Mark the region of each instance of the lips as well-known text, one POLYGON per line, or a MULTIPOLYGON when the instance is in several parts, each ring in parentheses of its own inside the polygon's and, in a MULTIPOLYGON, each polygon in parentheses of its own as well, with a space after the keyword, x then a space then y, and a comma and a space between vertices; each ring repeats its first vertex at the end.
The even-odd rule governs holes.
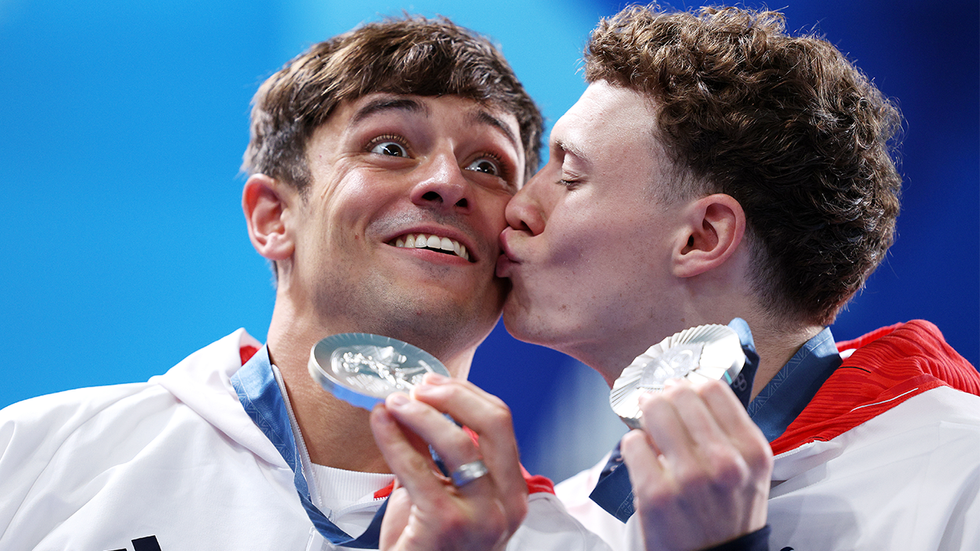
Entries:
POLYGON ((519 264, 519 260, 515 256, 512 250, 512 241, 517 231, 509 227, 503 230, 499 239, 501 250, 501 254, 497 260, 495 273, 497 277, 509 277, 512 266, 519 264))
POLYGON ((446 254, 457 256, 465 260, 470 261, 470 255, 467 247, 458 241, 448 237, 431 234, 421 233, 410 233, 398 237, 388 242, 388 244, 401 248, 408 248, 427 249, 446 254))

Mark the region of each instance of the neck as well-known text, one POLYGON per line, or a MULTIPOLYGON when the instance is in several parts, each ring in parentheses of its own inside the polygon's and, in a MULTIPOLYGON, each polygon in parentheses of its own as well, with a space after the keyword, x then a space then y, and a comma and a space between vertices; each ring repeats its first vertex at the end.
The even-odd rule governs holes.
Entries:
POLYGON ((602 375, 611 388, 624 369, 651 346, 676 333, 692 327, 708 324, 727 324, 736 317, 744 319, 749 326, 760 362, 754 381, 751 397, 755 397, 763 388, 807 341, 822 330, 821 326, 787 316, 775 316, 757 298, 747 274, 752 260, 748 250, 743 248, 723 266, 694 277, 677 279, 663 296, 673 298, 671 303, 661 303, 656 311, 652 311, 631 325, 619 325, 612 331, 607 331, 594 342, 575 343, 563 351, 592 367, 602 375))
MULTIPOLYGON (((337 399, 310 377, 307 366, 311 349, 322 338, 336 333, 364 331, 343 323, 329 326, 301 321, 277 301, 267 339, 271 360, 281 372, 292 408, 312 463, 353 471, 384 473, 391 472, 375 443, 369 420, 370 412, 337 399)), ((454 377, 463 378, 467 376, 476 346, 447 358, 438 356, 454 377)))
MULTIPOLYGON (((755 346, 760 358, 760 364, 755 376, 751 397, 754 398, 803 345, 822 330, 823 326, 804 324, 788 329, 785 322, 767 321, 761 318, 749 316, 738 316, 746 319, 752 333, 755 346)), ((710 323, 726 324, 737 316, 725 314, 713 319, 707 318, 678 327, 669 333, 651 332, 625 338, 616 338, 615 343, 621 346, 609 347, 603 345, 583 346, 567 350, 568 354, 588 365, 600 373, 611 388, 624 369, 638 356, 644 352, 651 346, 674 334, 687 328, 710 323), (632 347, 626 343, 640 343, 632 347)))
POLYGON ((309 376, 306 366, 312 344, 304 350, 283 340, 277 339, 270 334, 268 344, 271 361, 281 372, 290 404, 312 462, 316 464, 354 471, 385 473, 389 471, 371 435, 368 411, 351 405, 334 397, 330 392, 324 389, 309 376))
POLYGON ((756 373, 751 394, 752 400, 773 379, 780 370, 806 342, 818 334, 823 328, 822 326, 805 324, 791 329, 786 329, 784 325, 777 323, 770 325, 759 323, 757 329, 750 324, 757 351, 760 358, 760 364, 756 373))
POLYGON ((608 347, 604 344, 592 346, 586 344, 572 348, 563 349, 562 351, 590 367, 600 374, 611 389, 624 369, 630 365, 635 358, 643 353, 651 346, 659 342, 665 337, 660 337, 655 340, 649 340, 644 338, 634 339, 615 339, 615 341, 624 346, 608 347), (631 347, 626 343, 641 343, 631 347))

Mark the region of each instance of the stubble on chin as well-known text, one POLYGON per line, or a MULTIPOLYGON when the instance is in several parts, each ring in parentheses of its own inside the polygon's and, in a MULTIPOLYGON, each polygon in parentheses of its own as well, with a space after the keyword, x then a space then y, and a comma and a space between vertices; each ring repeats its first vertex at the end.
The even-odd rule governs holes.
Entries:
POLYGON ((499 318, 504 296, 502 292, 490 293, 488 299, 494 304, 479 304, 471 301, 441 300, 437 297, 422 297, 402 289, 377 292, 369 292, 363 286, 356 289, 348 289, 342 292, 337 289, 320 297, 321 310, 329 320, 342 320, 342 330, 334 332, 358 332, 378 334, 402 340, 423 349, 444 361, 478 345, 487 337, 499 318))

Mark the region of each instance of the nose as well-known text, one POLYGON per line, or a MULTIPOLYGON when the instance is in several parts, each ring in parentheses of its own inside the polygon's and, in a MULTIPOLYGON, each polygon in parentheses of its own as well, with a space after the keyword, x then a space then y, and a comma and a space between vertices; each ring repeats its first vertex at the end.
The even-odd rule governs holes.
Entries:
POLYGON ((471 188, 460 167, 454 155, 446 153, 435 154, 426 164, 423 176, 412 190, 412 201, 417 205, 440 210, 462 213, 470 213, 473 207, 473 200, 470 196, 471 188))
POLYGON ((505 210, 505 217, 509 226, 514 229, 527 232, 534 236, 543 232, 546 224, 546 217, 542 202, 542 188, 545 184, 542 176, 545 170, 542 169, 509 201, 505 210))

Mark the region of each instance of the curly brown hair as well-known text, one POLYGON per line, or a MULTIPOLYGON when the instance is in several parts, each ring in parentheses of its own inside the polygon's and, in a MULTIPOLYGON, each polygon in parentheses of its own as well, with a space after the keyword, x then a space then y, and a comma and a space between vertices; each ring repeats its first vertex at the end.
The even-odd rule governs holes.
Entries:
POLYGON ((542 115, 496 47, 487 39, 444 18, 430 19, 408 15, 364 25, 315 45, 290 61, 261 85, 254 97, 251 119, 250 142, 244 155, 242 170, 247 174, 262 173, 290 184, 305 192, 311 181, 305 155, 306 144, 313 131, 326 121, 337 104, 377 92, 426 96, 455 95, 514 114, 518 122, 526 159, 525 180, 537 170, 543 127, 542 115))
POLYGON ((702 8, 694 12, 663 13, 656 5, 632 6, 598 24, 586 49, 586 78, 589 83, 602 80, 638 91, 652 98, 657 114, 655 132, 676 165, 665 199, 722 192, 735 198, 745 211, 754 258, 753 286, 760 301, 776 319, 791 316, 828 325, 884 258, 893 241, 902 179, 891 156, 901 127, 901 113, 835 46, 817 36, 788 36, 782 13, 731 8, 702 8))

